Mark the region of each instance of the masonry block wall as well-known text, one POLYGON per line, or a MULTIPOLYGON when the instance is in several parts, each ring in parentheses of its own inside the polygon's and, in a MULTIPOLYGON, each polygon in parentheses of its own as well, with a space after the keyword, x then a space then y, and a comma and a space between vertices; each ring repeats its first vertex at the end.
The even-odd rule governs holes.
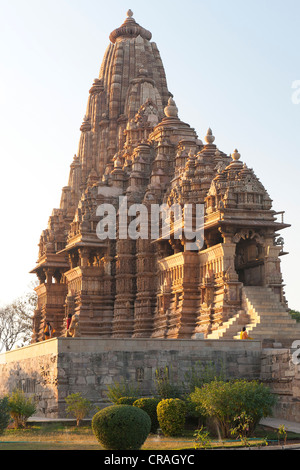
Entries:
POLYGON ((295 356, 296 349, 262 349, 261 372, 261 380, 270 387, 273 392, 278 396, 278 402, 274 410, 274 416, 286 420, 300 422, 300 365, 296 363, 297 359, 295 356))
POLYGON ((33 344, 27 347, 0 355, 0 396, 10 392, 16 387, 22 387, 28 396, 37 396, 37 411, 36 416, 54 418, 65 418, 65 397, 70 394, 79 392, 96 406, 102 407, 108 405, 107 394, 107 385, 125 380, 131 383, 139 384, 140 393, 147 397, 155 391, 154 382, 156 370, 164 370, 167 366, 173 381, 181 384, 185 382, 193 367, 198 363, 207 364, 214 363, 217 367, 221 367, 229 378, 259 379, 261 367, 261 343, 257 341, 209 340, 170 340, 114 339, 66 338, 55 338, 51 340, 33 344))

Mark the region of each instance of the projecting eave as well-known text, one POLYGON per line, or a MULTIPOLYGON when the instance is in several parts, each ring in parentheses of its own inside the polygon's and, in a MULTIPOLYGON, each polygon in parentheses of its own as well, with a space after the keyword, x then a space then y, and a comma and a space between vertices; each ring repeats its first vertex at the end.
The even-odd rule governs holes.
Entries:
POLYGON ((250 211, 252 210, 230 209, 223 209, 205 215, 205 222, 204 226, 205 230, 217 227, 228 226, 237 226, 241 228, 246 228, 250 227, 257 228, 270 228, 276 230, 280 230, 291 227, 291 224, 284 223, 283 216, 280 222, 276 220, 276 216, 284 213, 277 213, 274 211, 264 210, 250 211))
POLYGON ((259 228, 260 227, 268 227, 273 228, 276 230, 280 230, 291 227, 291 225, 289 224, 281 223, 273 221, 261 220, 254 220, 236 219, 238 220, 222 221, 221 220, 221 225, 237 225, 242 226, 242 225, 255 227, 259 228))
POLYGON ((247 227, 260 228, 271 228, 275 230, 280 230, 291 227, 291 224, 280 223, 275 221, 267 220, 244 219, 242 218, 232 218, 228 219, 221 219, 209 221, 205 222, 205 229, 208 229, 216 227, 229 226, 247 227))
POLYGON ((74 249, 86 247, 95 248, 103 248, 107 247, 107 240, 95 240, 95 238, 90 238, 80 237, 79 239, 73 240, 75 241, 69 243, 64 249, 58 252, 59 254, 71 252, 74 249))
POLYGON ((69 265, 67 261, 66 260, 65 256, 61 256, 60 252, 56 252, 58 253, 52 253, 44 256, 38 263, 29 273, 37 273, 39 270, 44 269, 52 268, 59 269, 64 269, 69 267, 69 265))

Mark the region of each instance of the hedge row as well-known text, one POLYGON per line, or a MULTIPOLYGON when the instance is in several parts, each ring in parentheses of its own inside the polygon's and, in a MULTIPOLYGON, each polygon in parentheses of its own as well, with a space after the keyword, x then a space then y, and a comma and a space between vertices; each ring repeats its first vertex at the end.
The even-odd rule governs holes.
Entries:
POLYGON ((120 403, 105 408, 94 415, 92 422, 92 428, 95 435, 100 443, 105 449, 114 450, 136 450, 140 449, 150 432, 156 432, 159 425, 166 436, 175 436, 182 433, 185 422, 185 403, 179 399, 170 399, 160 400, 153 398, 143 398, 135 400, 131 397, 123 397, 119 399, 120 403))
POLYGON ((173 436, 180 434, 184 428, 186 412, 187 411, 186 406, 183 400, 170 398, 170 399, 147 398, 121 397, 116 404, 121 405, 129 405, 140 408, 148 414, 151 420, 151 432, 156 433, 158 428, 160 427, 164 435, 173 436))
MULTIPOLYGON (((272 409, 277 400, 268 387, 256 381, 239 380, 225 381, 215 379, 197 388, 184 399, 174 398, 161 399, 149 398, 123 397, 119 399, 119 404, 111 407, 109 411, 102 410, 95 416, 107 413, 114 413, 122 409, 122 414, 128 413, 128 418, 124 419, 124 435, 126 435, 126 423, 131 423, 131 415, 136 413, 137 408, 145 413, 150 419, 150 430, 155 433, 159 425, 165 436, 176 436, 183 433, 187 414, 196 416, 203 421, 208 420, 214 421, 224 438, 232 437, 233 432, 251 435, 261 418, 272 415, 272 409)), ((129 440, 132 431, 136 438, 139 433, 139 428, 132 427, 130 432, 125 437, 125 441, 129 440)), ((107 445, 101 438, 101 431, 98 427, 97 435, 102 445, 107 445)), ((145 426, 140 436, 140 443, 145 439, 145 426)), ((113 442, 113 432, 111 428, 106 434, 111 432, 110 437, 113 442)), ((121 426, 119 422, 118 427, 118 433, 120 433, 121 426)), ((98 426, 95 418, 94 429, 98 426)))

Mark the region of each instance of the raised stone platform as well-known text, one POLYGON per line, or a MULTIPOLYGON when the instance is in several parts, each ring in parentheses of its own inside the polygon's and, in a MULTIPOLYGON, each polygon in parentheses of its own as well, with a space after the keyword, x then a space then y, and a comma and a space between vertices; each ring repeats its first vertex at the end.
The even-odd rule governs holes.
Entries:
POLYGON ((37 396, 37 416, 52 418, 65 418, 65 397, 70 394, 79 392, 99 407, 107 405, 107 385, 124 380, 139 385, 141 394, 148 396, 155 391, 154 382, 156 370, 163 370, 168 367, 171 379, 178 383, 185 383, 190 372, 200 361, 203 365, 213 363, 218 367, 222 367, 228 377, 253 379, 260 377, 262 348, 260 341, 222 340, 118 339, 65 338, 61 337, 38 343, 0 355, 0 396, 11 391, 16 387, 22 387, 26 394, 37 396))

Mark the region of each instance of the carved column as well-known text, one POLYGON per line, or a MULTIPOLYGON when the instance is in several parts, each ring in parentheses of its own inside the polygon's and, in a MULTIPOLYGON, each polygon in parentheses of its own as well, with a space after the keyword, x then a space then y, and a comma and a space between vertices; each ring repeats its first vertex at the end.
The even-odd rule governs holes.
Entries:
POLYGON ((134 308, 134 337, 150 337, 153 329, 153 314, 155 306, 156 289, 157 279, 155 271, 156 257, 151 240, 138 239, 136 243, 137 250, 136 259, 136 275, 137 293, 134 308))
POLYGON ((285 303, 284 297, 283 290, 283 282, 280 265, 281 261, 280 262, 279 254, 281 250, 281 246, 277 246, 269 243, 266 247, 265 258, 265 285, 273 289, 274 293, 278 295, 280 302, 285 303))
POLYGON ((120 239, 117 235, 115 264, 116 268, 116 293, 114 305, 114 315, 112 329, 112 336, 118 338, 132 337, 134 329, 134 304, 136 292, 136 241, 130 238, 128 232, 128 228, 130 220, 125 209, 120 208, 117 218, 118 235, 122 234, 120 239), (120 211, 123 211, 121 218, 120 211))

